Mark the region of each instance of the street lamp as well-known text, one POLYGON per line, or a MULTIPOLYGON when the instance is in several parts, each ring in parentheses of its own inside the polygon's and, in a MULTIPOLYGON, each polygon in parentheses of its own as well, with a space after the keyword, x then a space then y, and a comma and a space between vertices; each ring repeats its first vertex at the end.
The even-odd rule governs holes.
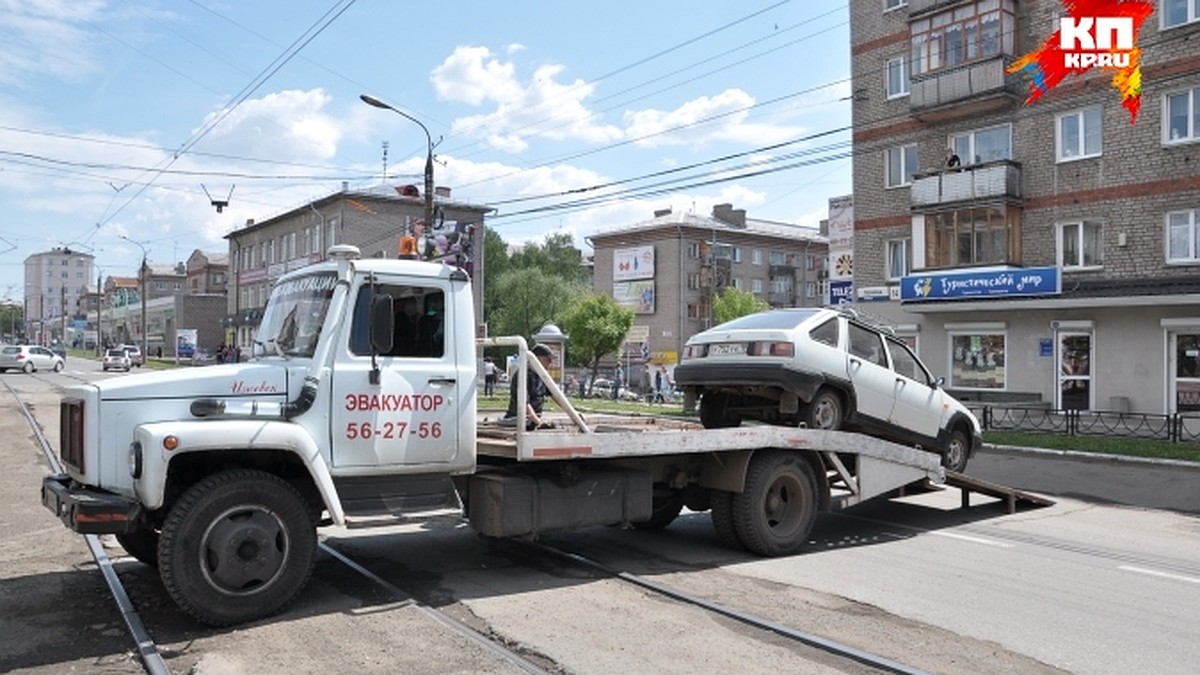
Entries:
POLYGON ((434 181, 433 170, 433 145, 430 133, 424 124, 410 115, 388 104, 377 98, 367 94, 361 94, 360 99, 371 106, 392 111, 405 118, 419 125, 425 133, 427 140, 427 155, 424 175, 425 187, 425 212, 424 217, 427 230, 433 227, 434 208, 433 201, 433 185, 434 181))
POLYGON ((138 246, 141 250, 143 254, 141 266, 139 270, 141 293, 141 335, 142 339, 141 352, 142 363, 148 363, 147 312, 147 250, 145 246, 139 242, 135 241, 124 235, 120 235, 121 238, 138 246))

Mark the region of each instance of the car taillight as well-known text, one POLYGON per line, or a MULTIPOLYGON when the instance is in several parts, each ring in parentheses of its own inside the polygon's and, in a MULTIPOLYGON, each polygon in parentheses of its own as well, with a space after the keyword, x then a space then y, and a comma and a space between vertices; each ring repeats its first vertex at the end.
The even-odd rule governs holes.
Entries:
POLYGON ((749 345, 748 353, 757 356, 767 356, 790 357, 794 355, 794 345, 789 342, 756 342, 749 345))
POLYGON ((16 356, 16 360, 21 360, 25 358, 25 355, 22 353, 23 354, 19 354, 16 356))
POLYGON ((687 359, 694 358, 701 358, 707 355, 707 345, 687 345, 684 349, 683 358, 687 359))
POLYGON ((62 462, 82 472, 85 468, 84 463, 84 402, 80 399, 62 399, 60 406, 60 457, 62 462))

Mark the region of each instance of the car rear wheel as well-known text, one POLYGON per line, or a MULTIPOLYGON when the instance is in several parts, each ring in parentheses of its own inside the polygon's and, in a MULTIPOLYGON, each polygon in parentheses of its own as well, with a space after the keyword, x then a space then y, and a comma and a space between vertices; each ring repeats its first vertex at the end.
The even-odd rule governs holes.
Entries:
POLYGON ((31 373, 35 370, 34 365, 30 362, 26 362, 22 368, 22 371, 27 374, 31 373))
POLYGON ((809 429, 834 430, 840 429, 845 416, 844 413, 842 400, 838 394, 829 389, 821 389, 807 405, 805 423, 809 429))
POLYGON ((728 395, 723 393, 713 392, 706 392, 700 399, 699 414, 702 425, 707 429, 727 428, 736 427, 741 424, 741 418, 735 414, 727 411, 728 395))

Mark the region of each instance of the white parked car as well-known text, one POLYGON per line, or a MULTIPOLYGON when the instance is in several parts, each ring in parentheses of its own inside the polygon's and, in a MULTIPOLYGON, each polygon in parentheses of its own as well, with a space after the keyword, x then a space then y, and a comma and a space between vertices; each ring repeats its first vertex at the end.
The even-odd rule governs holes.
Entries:
POLYGON ((106 349, 102 362, 102 368, 105 372, 113 368, 127 372, 132 368, 132 361, 127 351, 121 348, 106 349))
POLYGON ((0 372, 5 372, 9 370, 18 370, 28 373, 40 370, 52 370, 56 372, 62 371, 65 366, 65 359, 48 348, 36 345, 11 345, 0 348, 0 372))
POLYGON ((741 317, 693 336, 685 345, 682 361, 675 371, 675 382, 685 395, 685 408, 692 409, 698 401, 700 418, 706 428, 736 427, 743 419, 829 430, 858 431, 903 444, 916 445, 941 455, 946 468, 960 472, 982 443, 981 427, 975 415, 942 388, 943 379, 933 377, 913 351, 889 330, 858 318, 852 310, 821 308, 774 310, 741 317))

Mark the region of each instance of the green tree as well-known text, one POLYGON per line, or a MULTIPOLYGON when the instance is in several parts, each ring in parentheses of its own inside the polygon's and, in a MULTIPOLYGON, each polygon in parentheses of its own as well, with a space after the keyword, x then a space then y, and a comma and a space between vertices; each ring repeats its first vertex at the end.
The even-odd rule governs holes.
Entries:
POLYGON ((488 228, 484 232, 483 253, 484 257, 483 276, 484 289, 483 294, 483 315, 484 321, 491 325, 492 321, 491 312, 500 305, 501 296, 497 286, 499 278, 511 268, 508 252, 508 245, 494 229, 488 228))
POLYGON ((581 284, 564 283, 561 279, 554 277, 539 269, 509 269, 496 280, 497 300, 491 311, 489 322, 489 333, 493 336, 504 336, 519 335, 528 339, 547 323, 553 322, 585 292, 581 284))
POLYGON ((571 235, 564 233, 553 233, 546 236, 543 243, 528 243, 511 257, 511 265, 516 268, 535 268, 570 283, 581 283, 587 280, 587 271, 582 264, 583 258, 581 251, 575 247, 571 235))
POLYGON ((561 326, 570 338, 567 347, 568 354, 590 366, 591 375, 590 382, 595 383, 600 359, 619 350, 633 324, 634 313, 631 309, 620 306, 608 295, 592 294, 584 297, 566 310, 561 319, 561 326))
POLYGON ((732 287, 726 287, 713 297, 713 316, 716 324, 724 323, 743 316, 767 310, 769 306, 767 302, 750 293, 742 291, 732 287))

